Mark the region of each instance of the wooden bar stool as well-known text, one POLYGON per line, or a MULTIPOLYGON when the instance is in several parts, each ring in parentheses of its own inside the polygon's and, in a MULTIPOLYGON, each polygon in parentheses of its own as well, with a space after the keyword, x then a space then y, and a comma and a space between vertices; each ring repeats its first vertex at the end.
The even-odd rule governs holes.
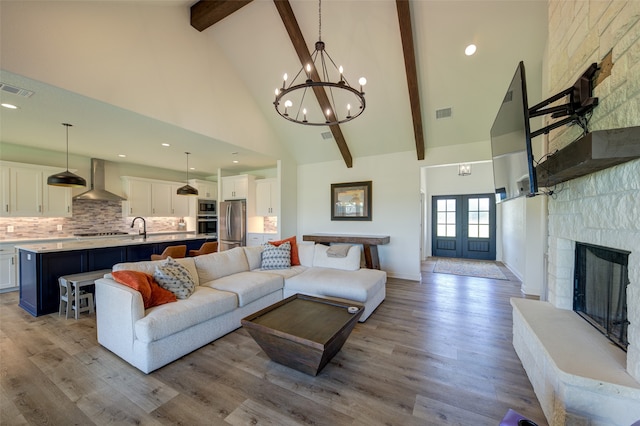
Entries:
POLYGON ((185 258, 187 250, 187 245, 179 245, 175 246, 169 246, 165 248, 162 254, 151 254, 151 260, 161 260, 165 259, 170 256, 175 259, 180 258, 185 258))
POLYGON ((59 316, 64 308, 67 320, 71 311, 75 311, 74 318, 78 319, 80 313, 85 312, 94 313, 94 304, 93 293, 81 289, 84 287, 95 284, 95 280, 101 278, 107 273, 111 272, 110 268, 104 270, 94 271, 70 275, 59 277, 60 293, 60 297, 59 316))
POLYGON ((218 242, 206 242, 202 244, 202 246, 197 250, 189 250, 189 256, 192 257, 206 254, 213 253, 218 251, 218 242))

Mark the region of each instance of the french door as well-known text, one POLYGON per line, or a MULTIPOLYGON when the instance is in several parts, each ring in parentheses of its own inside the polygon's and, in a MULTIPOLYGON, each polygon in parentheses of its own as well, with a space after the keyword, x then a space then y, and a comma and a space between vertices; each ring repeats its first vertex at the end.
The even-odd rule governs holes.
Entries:
POLYGON ((432 196, 432 256, 490 260, 495 260, 496 255, 495 208, 495 194, 476 194, 472 195, 444 196, 432 196))

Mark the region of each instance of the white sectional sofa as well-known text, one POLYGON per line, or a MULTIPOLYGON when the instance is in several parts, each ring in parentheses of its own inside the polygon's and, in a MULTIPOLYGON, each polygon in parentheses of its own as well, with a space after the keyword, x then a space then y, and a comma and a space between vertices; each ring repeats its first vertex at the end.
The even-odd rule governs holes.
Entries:
MULTIPOLYGON (((177 259, 189 272, 196 284, 195 292, 188 298, 150 308, 145 310, 141 294, 131 288, 116 282, 110 274, 96 281, 96 310, 98 342, 146 374, 195 350, 240 327, 242 318, 296 293, 325 297, 349 299, 364 305, 365 309, 360 321, 365 321, 385 298, 386 272, 360 268, 360 246, 352 246, 344 258, 327 257, 327 246, 301 243, 298 248, 301 265, 285 269, 261 270, 262 247, 240 247, 230 250, 191 258, 177 259)), ((153 275, 156 266, 165 261, 145 261, 113 265, 113 271, 131 270, 144 272, 153 275)))

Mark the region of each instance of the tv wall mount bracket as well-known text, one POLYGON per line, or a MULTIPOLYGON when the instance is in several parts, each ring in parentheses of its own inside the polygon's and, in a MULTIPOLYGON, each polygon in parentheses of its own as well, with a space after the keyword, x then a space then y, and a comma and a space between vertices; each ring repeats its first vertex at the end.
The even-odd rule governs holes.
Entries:
POLYGON ((592 78, 599 69, 597 63, 592 63, 584 73, 577 80, 574 85, 539 103, 529 109, 529 118, 551 114, 552 118, 566 117, 560 120, 531 133, 531 138, 544 134, 548 134, 552 130, 570 123, 578 121, 587 114, 592 111, 594 107, 598 105, 598 97, 593 97, 592 88, 592 78), (569 97, 568 102, 562 105, 548 106, 566 96, 569 97))

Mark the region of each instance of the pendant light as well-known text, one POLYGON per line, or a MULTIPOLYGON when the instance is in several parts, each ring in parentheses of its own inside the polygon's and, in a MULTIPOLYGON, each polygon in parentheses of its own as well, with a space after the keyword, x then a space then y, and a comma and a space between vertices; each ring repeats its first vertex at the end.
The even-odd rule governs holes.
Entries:
POLYGON ((189 176, 188 156, 191 152, 184 152, 187 156, 187 185, 181 187, 177 189, 177 195, 197 196, 198 194, 198 190, 188 184, 189 176))
POLYGON ((83 178, 69 171, 68 166, 68 155, 69 157, 68 138, 69 128, 73 124, 65 123, 61 124, 66 127, 66 162, 67 164, 66 171, 56 174, 49 176, 47 180, 47 184, 52 186, 71 187, 86 187, 86 180, 83 178))

